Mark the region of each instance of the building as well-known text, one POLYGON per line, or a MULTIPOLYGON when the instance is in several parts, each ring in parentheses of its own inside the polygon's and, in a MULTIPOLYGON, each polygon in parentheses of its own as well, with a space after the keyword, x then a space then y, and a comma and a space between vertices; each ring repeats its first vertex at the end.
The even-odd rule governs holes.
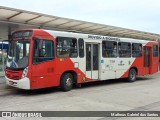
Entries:
MULTIPOLYGON (((0 41, 6 40, 10 38, 11 34, 11 32, 19 29, 28 28, 40 28, 56 30, 65 31, 78 32, 94 34, 101 35, 105 35, 119 37, 133 38, 137 39, 152 40, 160 40, 160 36, 159 34, 151 33, 135 30, 123 28, 112 26, 101 24, 83 21, 65 18, 43 14, 27 11, 16 9, 0 6, 0 41)), ((5 50, 3 53, 1 48, 0 57, 3 58, 0 62, 1 62, 0 65, 1 74, 0 75, 3 75, 3 70, 5 59, 4 57, 7 55, 5 50)))

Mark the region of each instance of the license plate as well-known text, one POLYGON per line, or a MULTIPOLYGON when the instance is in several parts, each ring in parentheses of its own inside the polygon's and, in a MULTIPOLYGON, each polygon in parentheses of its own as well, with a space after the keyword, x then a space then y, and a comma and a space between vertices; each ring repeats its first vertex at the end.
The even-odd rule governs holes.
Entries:
POLYGON ((13 85, 15 83, 13 81, 9 81, 9 85, 13 85))

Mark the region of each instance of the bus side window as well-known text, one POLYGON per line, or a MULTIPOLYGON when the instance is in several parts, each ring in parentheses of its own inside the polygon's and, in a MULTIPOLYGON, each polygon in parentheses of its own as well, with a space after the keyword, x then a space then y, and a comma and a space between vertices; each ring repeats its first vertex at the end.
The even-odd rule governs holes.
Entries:
POLYGON ((80 38, 78 41, 79 47, 79 57, 82 58, 84 57, 84 40, 80 38))
POLYGON ((118 49, 119 57, 125 57, 123 58, 131 57, 131 43, 125 42, 119 42, 118 45, 118 49))
POLYGON ((50 60, 52 60, 54 56, 53 48, 54 44, 53 46, 53 41, 49 40, 44 40, 36 39, 34 42, 34 47, 33 54, 34 52, 33 57, 33 63, 38 63, 50 60))
POLYGON ((105 57, 109 58, 113 57, 111 58, 117 57, 117 42, 113 41, 103 41, 102 44, 102 55, 105 59, 105 57))
POLYGON ((69 57, 74 58, 78 56, 77 49, 77 39, 73 38, 63 37, 57 37, 56 42, 57 43, 56 46, 56 52, 58 53, 56 53, 58 57, 62 58, 69 57))
POLYGON ((132 46, 132 57, 142 57, 142 44, 137 43, 133 43, 132 46))
POLYGON ((158 57, 158 45, 153 45, 153 57, 158 57))

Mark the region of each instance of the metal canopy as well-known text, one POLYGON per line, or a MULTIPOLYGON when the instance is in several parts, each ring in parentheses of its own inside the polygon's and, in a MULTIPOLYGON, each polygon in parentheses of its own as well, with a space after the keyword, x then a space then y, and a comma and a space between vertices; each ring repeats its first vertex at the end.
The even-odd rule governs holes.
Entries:
POLYGON ((125 37, 138 39, 153 40, 160 40, 160 34, 151 33, 135 30, 118 27, 107 25, 89 22, 71 19, 54 16, 47 15, 38 13, 32 12, 16 9, 9 8, 0 6, 0 22, 5 23, 15 24, 31 26, 38 27, 46 29, 50 29, 66 31, 78 32, 90 34, 105 35, 117 37, 125 37))

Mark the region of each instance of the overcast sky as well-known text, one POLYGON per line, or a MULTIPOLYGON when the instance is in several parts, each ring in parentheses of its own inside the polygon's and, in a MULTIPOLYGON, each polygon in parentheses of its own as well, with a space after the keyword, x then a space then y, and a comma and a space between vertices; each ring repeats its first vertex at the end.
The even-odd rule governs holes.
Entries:
POLYGON ((0 0, 0 6, 4 6, 9 7, 20 9, 37 12, 56 16, 74 19, 92 22, 104 24, 109 25, 122 27, 139 30, 156 33, 160 34, 160 0, 0 0))

